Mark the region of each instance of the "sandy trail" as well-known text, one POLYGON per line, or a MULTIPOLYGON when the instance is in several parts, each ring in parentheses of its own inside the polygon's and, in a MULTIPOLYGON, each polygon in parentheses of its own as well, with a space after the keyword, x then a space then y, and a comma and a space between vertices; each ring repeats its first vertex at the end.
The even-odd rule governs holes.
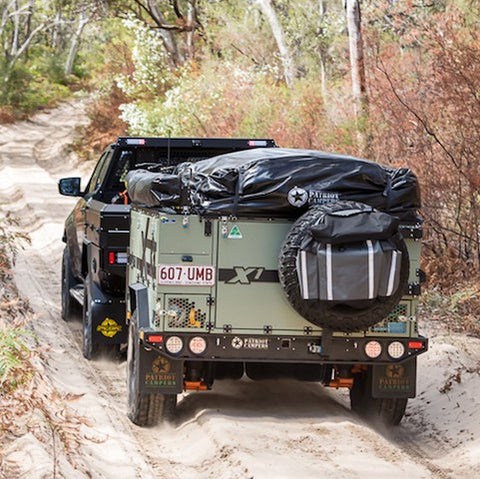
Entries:
MULTIPOLYGON (((63 222, 76 200, 58 196, 56 182, 60 176, 76 176, 76 158, 68 149, 76 125, 85 121, 81 103, 65 103, 55 110, 35 116, 32 120, 0 128, 0 209, 12 212, 21 219, 22 228, 30 234, 33 243, 19 252, 15 270, 17 284, 22 295, 28 298, 37 315, 34 326, 40 342, 50 346, 47 370, 59 390, 84 395, 72 405, 78 413, 89 418, 95 425, 85 433, 102 440, 98 443, 86 441, 78 453, 76 470, 63 456, 58 459, 59 477, 130 478, 292 478, 361 478, 366 477, 413 478, 480 478, 480 341, 462 336, 448 336, 432 329, 429 335, 434 338, 430 352, 420 359, 418 397, 410 402, 404 422, 393 432, 378 432, 365 425, 350 411, 345 394, 328 391, 315 384, 282 381, 255 383, 249 381, 216 383, 213 391, 188 395, 179 403, 179 419, 175 425, 144 429, 131 425, 125 414, 125 364, 105 359, 92 362, 84 360, 81 353, 80 321, 65 323, 60 319, 60 274, 63 222), (439 391, 456 373, 450 388, 443 393, 439 391)), ((30 435, 11 443, 6 453, 8 461, 17 469, 19 477, 51 477, 52 463, 50 446, 37 443, 30 435)), ((85 165, 83 173, 87 173, 94 165, 85 165)))

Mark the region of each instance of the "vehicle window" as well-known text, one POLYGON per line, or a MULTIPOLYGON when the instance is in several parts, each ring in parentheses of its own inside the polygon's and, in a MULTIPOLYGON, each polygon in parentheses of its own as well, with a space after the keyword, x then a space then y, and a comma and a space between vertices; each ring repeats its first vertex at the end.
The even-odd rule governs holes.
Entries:
MULTIPOLYGON (((233 149, 213 149, 177 148, 173 149, 169 152, 166 148, 125 148, 121 150, 112 162, 105 161, 106 169, 110 163, 112 166, 108 173, 108 178, 103 193, 103 200, 108 202, 119 193, 125 190, 125 180, 128 172, 133 169, 141 168, 166 172, 182 162, 194 162, 231 151, 233 149)), ((103 184, 103 178, 107 170, 99 172, 97 183, 103 184)), ((111 154, 117 155, 117 152, 111 154)))
POLYGON ((110 174, 106 189, 109 191, 118 192, 125 190, 125 180, 128 172, 132 167, 134 159, 134 151, 125 150, 121 151, 120 155, 115 163, 115 165, 110 174))
POLYGON ((97 184, 97 180, 103 165, 106 156, 106 152, 104 152, 101 156, 97 163, 95 168, 89 181, 86 189, 86 193, 90 193, 91 194, 95 189, 95 185, 97 184))
POLYGON ((110 152, 105 152, 101 157, 96 167, 88 185, 87 193, 93 194, 100 187, 103 182, 109 162, 111 156, 110 152))

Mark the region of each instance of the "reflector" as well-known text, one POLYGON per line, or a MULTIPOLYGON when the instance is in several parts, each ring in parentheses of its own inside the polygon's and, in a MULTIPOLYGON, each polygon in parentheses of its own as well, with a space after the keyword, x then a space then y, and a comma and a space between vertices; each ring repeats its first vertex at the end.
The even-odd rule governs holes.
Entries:
POLYGON ((163 336, 161 335, 150 335, 149 337, 148 335, 147 341, 153 343, 159 343, 163 342, 163 336))

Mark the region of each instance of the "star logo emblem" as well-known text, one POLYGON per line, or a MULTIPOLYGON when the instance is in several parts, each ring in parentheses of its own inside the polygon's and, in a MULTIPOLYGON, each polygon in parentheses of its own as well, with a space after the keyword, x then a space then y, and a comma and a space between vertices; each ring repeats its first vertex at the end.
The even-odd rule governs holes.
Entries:
POLYGON ((297 207, 301 207, 306 204, 306 203, 308 199, 308 192, 302 188, 296 187, 294 187, 289 191, 288 196, 288 201, 292 206, 297 207))
POLYGON ((152 372, 156 374, 163 373, 167 373, 170 371, 171 367, 170 363, 167 359, 162 357, 158 357, 153 361, 152 366, 152 372))
POLYGON ((401 365, 388 365, 386 369, 386 376, 390 378, 400 378, 404 376, 404 367, 401 365))
POLYGON ((241 349, 243 345, 243 340, 239 337, 234 337, 232 340, 232 347, 236 349, 241 349))

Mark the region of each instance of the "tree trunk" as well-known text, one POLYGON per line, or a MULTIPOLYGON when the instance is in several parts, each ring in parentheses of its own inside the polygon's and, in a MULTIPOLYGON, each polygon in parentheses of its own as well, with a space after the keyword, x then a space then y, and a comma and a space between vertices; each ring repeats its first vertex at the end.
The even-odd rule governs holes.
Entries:
POLYGON ((41 31, 45 30, 51 26, 52 24, 43 23, 36 27, 17 49, 17 50, 14 56, 10 56, 7 58, 6 71, 4 81, 7 82, 10 76, 10 74, 16 63, 22 55, 28 48, 35 35, 41 31))
POLYGON ((147 3, 148 7, 148 11, 152 19, 156 22, 159 27, 159 32, 162 38, 163 43, 166 50, 170 56, 172 62, 175 66, 183 64, 185 62, 185 58, 182 52, 179 50, 175 36, 175 33, 169 30, 163 28, 160 26, 168 23, 163 15, 157 7, 153 0, 148 0, 147 3))
MULTIPOLYGON (((25 36, 28 37, 30 34, 32 30, 32 21, 35 9, 35 0, 29 0, 25 32, 25 36)), ((28 60, 29 51, 29 48, 27 48, 25 52, 25 55, 28 60)))
POLYGON ((357 120, 361 117, 366 114, 367 104, 366 85, 364 59, 363 52, 363 43, 361 31, 361 16, 359 0, 346 0, 346 6, 347 22, 349 41, 352 87, 355 116, 357 120))
POLYGON ((288 87, 291 88, 296 74, 296 68, 290 51, 284 39, 284 33, 270 0, 257 0, 257 3, 268 21, 273 34, 276 41, 282 63, 285 81, 288 87))
POLYGON ((52 48, 56 50, 60 48, 60 38, 61 34, 59 31, 62 19, 62 15, 63 15, 61 7, 60 7, 56 13, 55 16, 54 23, 55 21, 53 28, 52 26, 51 39, 51 44, 52 48))
POLYGON ((0 23, 0 36, 3 35, 9 16, 9 11, 10 7, 13 2, 11 2, 8 6, 4 7, 2 13, 2 17, 0 23))
MULTIPOLYGON (((320 69, 321 92, 324 105, 325 109, 327 104, 328 98, 327 89, 326 66, 325 62, 326 54, 325 49, 322 42, 319 53, 320 69)), ((319 9, 320 25, 319 27, 321 32, 323 33, 323 23, 325 19, 326 13, 327 8, 325 0, 319 0, 319 9)))
POLYGON ((323 99, 324 106, 326 106, 328 101, 327 84, 326 73, 326 69, 324 57, 322 53, 320 53, 320 73, 321 89, 322 101, 323 99))
POLYGON ((196 10, 195 0, 191 0, 188 5, 187 18, 187 24, 192 28, 186 32, 186 44, 187 58, 192 59, 194 55, 194 46, 193 42, 195 27, 195 23, 196 15, 195 8, 196 10))
POLYGON ((71 41, 69 52, 65 65, 65 69, 64 70, 66 75, 71 75, 73 71, 73 67, 80 43, 81 36, 85 27, 91 19, 85 12, 81 12, 77 28, 72 36, 71 41))
POLYGON ((20 21, 20 15, 23 14, 19 10, 18 2, 14 1, 13 5, 14 11, 11 15, 13 16, 13 20, 14 28, 12 36, 12 39, 10 51, 10 55, 13 57, 15 56, 18 50, 19 37, 20 21))

